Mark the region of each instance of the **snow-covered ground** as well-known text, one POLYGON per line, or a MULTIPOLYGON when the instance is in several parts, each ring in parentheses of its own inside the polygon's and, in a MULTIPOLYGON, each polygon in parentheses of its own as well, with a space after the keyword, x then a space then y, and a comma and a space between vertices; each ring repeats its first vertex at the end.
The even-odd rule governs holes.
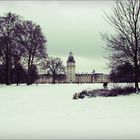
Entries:
POLYGON ((123 96, 115 97, 104 97, 88 98, 76 100, 72 100, 72 97, 75 92, 78 92, 84 89, 93 88, 97 88, 102 87, 102 84, 63 84, 57 85, 46 84, 42 85, 37 85, 28 86, 24 85, 16 87, 15 85, 9 86, 0 85, 0 139, 11 139, 9 138, 16 139, 32 139, 30 138, 37 139, 73 139, 95 139, 120 139, 118 138, 125 139, 140 139, 140 95, 123 96))

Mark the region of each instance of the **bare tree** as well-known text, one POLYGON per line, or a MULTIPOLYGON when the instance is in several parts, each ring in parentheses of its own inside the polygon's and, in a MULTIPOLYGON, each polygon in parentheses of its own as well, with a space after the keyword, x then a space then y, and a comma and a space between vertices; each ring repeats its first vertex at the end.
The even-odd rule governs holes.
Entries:
POLYGON ((115 51, 112 57, 113 62, 114 61, 118 61, 119 60, 121 62, 126 60, 131 62, 134 67, 135 71, 135 91, 137 92, 139 88, 138 83, 139 72, 138 68, 139 70, 140 50, 140 0, 116 0, 115 6, 113 9, 113 14, 110 16, 106 14, 109 22, 115 29, 117 32, 117 36, 115 37, 109 38, 107 39, 108 43, 108 47, 115 51))
POLYGON ((0 19, 0 61, 4 64, 6 69, 5 76, 5 84, 10 85, 11 83, 11 70, 12 66, 13 56, 16 52, 17 49, 18 51, 17 45, 16 47, 16 42, 15 25, 19 23, 20 21, 20 17, 15 14, 8 13, 8 14, 5 15, 7 16, 1 16, 0 19))
POLYGON ((17 30, 17 34, 19 34, 19 38, 18 42, 21 47, 23 51, 21 52, 21 56, 24 63, 25 64, 27 64, 28 74, 28 78, 27 85, 32 84, 31 76, 34 65, 38 64, 39 62, 45 58, 46 58, 46 52, 45 43, 47 42, 43 34, 40 26, 33 23, 31 22, 33 21, 25 21, 19 25, 16 26, 17 30))
POLYGON ((0 58, 1 62, 5 65, 6 71, 5 77, 6 81, 5 83, 8 85, 11 83, 11 70, 13 65, 16 64, 15 67, 20 66, 17 64, 22 64, 26 63, 28 71, 28 77, 27 84, 31 84, 33 80, 32 81, 31 74, 32 76, 32 71, 34 71, 35 67, 35 65, 40 64, 42 60, 46 58, 46 50, 45 46, 46 40, 43 34, 40 26, 33 23, 31 22, 33 21, 25 21, 21 18, 15 14, 8 13, 6 16, 0 17, 0 58), (15 63, 13 62, 17 62, 15 58, 15 56, 18 57, 21 62, 15 63))
POLYGON ((58 76, 65 73, 65 67, 64 67, 62 62, 60 58, 56 58, 50 57, 47 61, 47 65, 46 66, 48 74, 51 75, 52 79, 53 79, 52 82, 53 83, 55 84, 57 76, 58 77, 60 77, 58 76))

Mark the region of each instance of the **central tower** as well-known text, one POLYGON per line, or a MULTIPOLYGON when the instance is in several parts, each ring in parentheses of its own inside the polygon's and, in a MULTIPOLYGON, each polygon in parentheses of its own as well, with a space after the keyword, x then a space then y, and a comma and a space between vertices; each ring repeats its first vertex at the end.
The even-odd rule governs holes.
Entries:
POLYGON ((76 82, 76 78, 75 69, 75 62, 72 52, 70 52, 68 58, 67 63, 67 67, 66 80, 68 83, 72 83, 76 82))

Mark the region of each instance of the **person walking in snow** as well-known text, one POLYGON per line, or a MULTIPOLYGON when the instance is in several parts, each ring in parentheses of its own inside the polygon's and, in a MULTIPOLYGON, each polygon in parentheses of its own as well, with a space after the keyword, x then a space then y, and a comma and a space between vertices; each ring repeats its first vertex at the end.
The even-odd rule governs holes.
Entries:
POLYGON ((108 89, 107 88, 108 83, 107 82, 103 83, 103 85, 104 89, 108 89))

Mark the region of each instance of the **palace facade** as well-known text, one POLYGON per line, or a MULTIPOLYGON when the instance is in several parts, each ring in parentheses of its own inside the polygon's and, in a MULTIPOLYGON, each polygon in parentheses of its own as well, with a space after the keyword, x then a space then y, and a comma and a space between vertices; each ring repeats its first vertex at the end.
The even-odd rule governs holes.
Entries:
MULTIPOLYGON (((76 63, 73 55, 72 52, 70 52, 67 60, 66 73, 67 74, 62 74, 57 76, 56 81, 56 83, 100 83, 109 82, 109 76, 105 74, 101 73, 94 73, 86 74, 88 73, 84 74, 85 73, 77 74, 76 71, 76 63)), ((37 79, 36 83, 52 83, 52 77, 50 75, 44 74, 40 74, 38 80, 37 79)))

